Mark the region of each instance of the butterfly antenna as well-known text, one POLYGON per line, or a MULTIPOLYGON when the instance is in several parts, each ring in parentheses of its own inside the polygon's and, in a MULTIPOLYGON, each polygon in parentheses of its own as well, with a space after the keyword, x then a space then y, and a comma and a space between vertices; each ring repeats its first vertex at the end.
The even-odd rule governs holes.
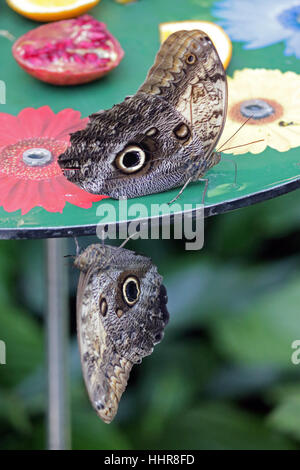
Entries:
POLYGON ((249 120, 253 118, 254 115, 252 115, 248 118, 247 118, 245 122, 238 128, 236 132, 227 139, 217 151, 218 152, 222 151, 222 149, 236 134, 246 125, 249 120))
POLYGON ((229 150, 245 146, 253 144, 264 141, 266 139, 261 139, 259 140, 253 141, 248 143, 242 144, 235 146, 224 149, 223 148, 223 152, 229 150))
POLYGON ((209 179, 207 178, 199 178, 201 179, 197 180, 205 183, 205 185, 202 198, 202 205, 204 205, 204 203, 206 195, 208 189, 209 179))
POLYGON ((177 194, 172 200, 168 202, 168 205, 170 205, 174 203, 180 196, 191 181, 192 179, 192 177, 189 177, 188 179, 177 194))
POLYGON ((138 232, 136 230, 135 232, 127 237, 122 243, 119 247, 119 249, 121 249, 127 244, 129 240, 135 236, 138 232))

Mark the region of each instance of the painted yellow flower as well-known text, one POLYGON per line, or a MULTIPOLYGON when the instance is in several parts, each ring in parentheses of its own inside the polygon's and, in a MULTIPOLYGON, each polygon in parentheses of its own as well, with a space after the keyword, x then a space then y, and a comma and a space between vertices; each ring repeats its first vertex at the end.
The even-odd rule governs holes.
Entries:
POLYGON ((228 149, 224 153, 242 154, 248 152, 256 154, 262 152, 268 146, 281 152, 285 152, 294 147, 300 146, 300 75, 290 71, 283 74, 280 70, 252 69, 244 69, 234 73, 233 78, 228 77, 228 111, 224 130, 217 149, 228 149), (234 137, 230 138, 250 116, 251 118, 234 137), (261 142, 244 145, 244 144, 263 139, 261 142), (230 140, 224 145, 229 138, 230 140), (240 146, 237 148, 231 147, 240 146))

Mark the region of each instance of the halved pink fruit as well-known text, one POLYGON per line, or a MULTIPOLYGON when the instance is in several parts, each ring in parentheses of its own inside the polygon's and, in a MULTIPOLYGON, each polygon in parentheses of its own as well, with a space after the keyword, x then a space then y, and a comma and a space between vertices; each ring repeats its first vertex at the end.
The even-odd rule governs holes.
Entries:
POLYGON ((20 66, 31 75, 42 81, 57 85, 75 85, 89 82, 97 79, 105 75, 117 66, 125 55, 119 43, 107 29, 105 24, 88 15, 84 15, 74 19, 59 21, 47 24, 34 29, 20 37, 13 46, 13 55, 20 66))

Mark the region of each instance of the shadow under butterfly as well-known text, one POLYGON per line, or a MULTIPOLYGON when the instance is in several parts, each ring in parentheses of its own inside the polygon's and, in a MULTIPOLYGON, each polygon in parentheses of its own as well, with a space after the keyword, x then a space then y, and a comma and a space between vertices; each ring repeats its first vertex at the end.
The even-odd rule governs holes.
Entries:
POLYGON ((137 254, 120 246, 116 247, 98 244, 94 244, 87 247, 82 253, 78 254, 75 260, 75 266, 81 271, 77 291, 77 327, 79 347, 84 379, 90 400, 99 417, 106 423, 110 423, 117 413, 119 402, 126 387, 132 366, 141 362, 143 357, 151 354, 155 345, 163 339, 164 329, 169 319, 169 314, 166 306, 167 302, 167 293, 156 267, 149 258, 137 254))
POLYGON ((59 163, 67 179, 89 192, 106 195, 115 198, 131 198, 161 192, 177 187, 182 187, 181 193, 188 183, 198 181, 212 167, 220 161, 220 154, 214 151, 223 129, 226 117, 227 105, 227 83, 226 76, 222 63, 212 42, 205 32, 197 30, 175 32, 163 43, 144 82, 135 94, 109 109, 92 115, 86 128, 71 135, 71 145, 59 158, 59 163))

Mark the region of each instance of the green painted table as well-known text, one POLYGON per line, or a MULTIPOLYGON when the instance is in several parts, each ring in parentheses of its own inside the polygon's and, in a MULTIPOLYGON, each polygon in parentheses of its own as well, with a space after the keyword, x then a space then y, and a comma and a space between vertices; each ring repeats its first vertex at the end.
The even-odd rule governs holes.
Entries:
MULTIPOLYGON (((111 0, 103 0, 90 12, 98 19, 107 23, 110 30, 118 39, 125 51, 125 56, 119 67, 103 79, 87 85, 72 87, 55 87, 35 80, 18 67, 11 54, 11 44, 6 38, 0 37, 1 59, 0 79, 4 81, 7 87, 6 104, 0 105, 0 111, 16 115, 25 107, 37 108, 44 105, 50 105, 54 112, 70 107, 81 112, 84 117, 100 109, 105 109, 123 100, 126 95, 133 94, 144 79, 159 47, 158 23, 162 22, 189 19, 213 20, 211 13, 212 0, 142 0, 126 5, 120 5, 111 0)), ((219 164, 207 173, 209 180, 209 186, 205 201, 205 216, 213 215, 268 199, 298 188, 300 184, 299 152, 297 148, 283 154, 268 147, 261 155, 248 154, 234 156, 237 166, 237 184, 234 185, 234 168, 226 154, 219 164)), ((96 203, 89 209, 83 209, 67 203, 62 213, 47 211, 41 207, 35 207, 26 214, 21 216, 21 211, 7 212, 0 206, 0 238, 41 238, 94 234, 96 225, 100 220, 96 213, 101 201, 96 203)), ((264 48, 246 52, 239 43, 234 43, 233 56, 227 72, 231 76, 234 70, 249 67, 280 68, 282 71, 299 69, 299 60, 293 57, 284 57, 281 43, 268 48, 268 54, 264 48)), ((20 16, 1 3, 0 16, 0 29, 7 30, 17 37, 36 26, 37 24, 20 16)), ((190 204, 194 207, 202 202, 204 183, 199 182, 188 186, 178 201, 184 211, 184 204, 190 204)), ((149 209, 153 203, 159 204, 170 201, 177 193, 176 189, 165 193, 152 195, 128 201, 128 207, 140 201, 149 209)), ((113 217, 109 222, 113 223, 121 221, 118 214, 115 221, 113 217)), ((117 208, 117 201, 110 200, 111 204, 117 208)))

